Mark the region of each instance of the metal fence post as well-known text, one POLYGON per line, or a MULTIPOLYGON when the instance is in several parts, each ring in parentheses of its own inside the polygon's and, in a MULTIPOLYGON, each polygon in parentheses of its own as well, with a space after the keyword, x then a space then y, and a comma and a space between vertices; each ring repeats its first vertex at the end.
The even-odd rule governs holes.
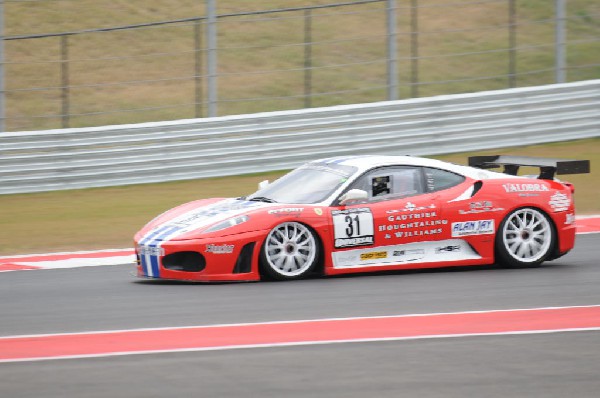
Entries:
POLYGON ((310 108, 312 105, 312 14, 311 9, 304 10, 304 83, 304 108, 310 108))
POLYGON ((216 117, 218 113, 217 104, 217 38, 216 11, 215 0, 206 0, 207 24, 207 39, 208 47, 207 58, 208 80, 207 84, 208 88, 208 117, 216 117))
POLYGON ((396 21, 396 9, 395 0, 387 0, 387 7, 386 11, 387 17, 387 45, 388 67, 387 75, 388 85, 388 100, 394 100, 398 99, 398 85, 397 64, 396 21))
POLYGON ((203 99, 201 74, 202 72, 201 41, 201 32, 200 25, 201 19, 196 19, 194 25, 194 60, 195 64, 194 68, 195 92, 195 118, 202 118, 202 103, 203 99))
POLYGON ((61 113, 62 125, 63 128, 68 128, 70 123, 70 113, 69 70, 69 66, 68 39, 68 35, 62 35, 60 40, 61 52, 61 89, 62 111, 61 113))
POLYGON ((512 88, 516 87, 516 26, 516 0, 509 0, 509 24, 508 22, 509 34, 509 87, 512 88))
POLYGON ((4 1, 1 1, 0 4, 0 132, 5 132, 5 107, 6 101, 4 85, 4 79, 5 75, 4 68, 4 1))
POLYGON ((411 97, 419 97, 419 89, 418 85, 419 75, 419 62, 418 55, 419 57, 418 38, 419 33, 418 30, 418 0, 411 0, 411 97))
POLYGON ((565 0, 555 0, 555 19, 556 17, 555 26, 555 79, 556 83, 564 83, 566 79, 566 36, 565 27, 566 23, 565 8, 565 0))

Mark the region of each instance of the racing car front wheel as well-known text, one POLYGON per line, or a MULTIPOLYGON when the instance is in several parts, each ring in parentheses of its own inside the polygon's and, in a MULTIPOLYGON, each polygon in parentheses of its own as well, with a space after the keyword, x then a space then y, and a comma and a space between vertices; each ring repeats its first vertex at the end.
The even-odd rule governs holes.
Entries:
POLYGON ((556 236, 554 228, 548 217, 542 211, 532 208, 520 208, 510 213, 502 222, 496 236, 496 252, 502 265, 513 268, 536 267, 549 257, 555 245, 556 236))
POLYGON ((320 252, 320 243, 314 232, 303 224, 295 222, 285 222, 274 227, 267 236, 261 252, 261 269, 264 275, 277 280, 287 280, 300 279, 306 276, 313 271, 318 261, 320 252))

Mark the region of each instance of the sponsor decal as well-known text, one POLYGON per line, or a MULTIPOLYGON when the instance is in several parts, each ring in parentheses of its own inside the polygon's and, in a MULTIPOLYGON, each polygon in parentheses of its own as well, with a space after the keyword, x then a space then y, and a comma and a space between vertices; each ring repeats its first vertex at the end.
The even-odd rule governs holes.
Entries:
POLYGON ((571 225, 575 223, 575 215, 572 213, 568 213, 567 215, 566 213, 566 217, 565 224, 567 225, 571 225))
POLYGON ((506 192, 545 192, 550 190, 546 185, 542 184, 527 183, 521 184, 516 184, 508 183, 503 185, 506 192))
POLYGON ((233 251, 235 247, 234 245, 229 245, 225 244, 221 245, 208 244, 206 247, 205 252, 209 253, 220 254, 228 254, 233 253, 233 251))
POLYGON ((298 216, 303 212, 304 208, 300 207, 296 207, 294 208, 283 208, 270 210, 269 209, 268 214, 274 215, 279 217, 288 216, 298 216))
POLYGON ((314 211, 318 216, 322 216, 323 214, 323 210, 320 208, 314 208, 314 211))
POLYGON ((425 255, 425 250, 423 249, 407 249, 403 250, 397 250, 393 251, 393 256, 396 257, 402 257, 401 261, 416 261, 424 257, 425 255))
POLYGON ((332 215, 334 227, 334 244, 335 248, 339 248, 357 246, 374 245, 374 232, 373 217, 370 208, 353 208, 344 210, 333 210, 332 215))
POLYGON ((386 211, 386 213, 391 214, 395 213, 408 212, 427 210, 434 209, 436 208, 435 204, 433 204, 426 206, 422 206, 418 207, 414 204, 410 202, 408 202, 403 209, 395 209, 386 211))
POLYGON ((435 249, 435 253, 437 254, 441 253, 454 252, 459 252, 461 249, 462 248, 458 245, 447 245, 449 246, 438 247, 435 249))
POLYGON ((358 213, 371 213, 371 209, 369 208, 349 208, 351 209, 337 210, 332 210, 332 215, 336 216, 337 215, 360 214, 358 213))
POLYGON ((158 247, 139 245, 138 248, 138 252, 140 256, 164 256, 164 250, 162 247, 158 247))
MULTIPOLYGON (((378 226, 378 232, 388 232, 396 231, 393 235, 397 238, 403 238, 432 235, 442 233, 443 229, 441 227, 448 224, 448 220, 444 219, 431 219, 439 217, 436 211, 405 214, 393 214, 398 211, 393 210, 386 213, 392 213, 387 219, 391 224, 382 225, 378 226)), ((384 239, 391 239, 392 235, 387 233, 384 239)))
POLYGON ((357 262, 358 258, 356 251, 353 251, 349 252, 342 252, 334 253, 334 259, 340 262, 349 264, 353 264, 357 262))
POLYGON ((445 220, 437 219, 439 220, 431 220, 419 221, 407 223, 399 223, 379 226, 378 229, 379 232, 389 231, 403 229, 410 229, 428 227, 432 226, 447 225, 449 221, 445 220))
POLYGON ((464 240, 457 238, 438 241, 426 241, 402 244, 382 246, 376 249, 368 248, 359 248, 332 252, 332 260, 334 268, 341 269, 392 266, 396 266, 401 267, 410 264, 427 263, 426 262, 443 264, 470 259, 479 259, 481 258, 464 240))
POLYGON ((395 232, 394 234, 396 238, 404 238, 422 236, 426 236, 438 234, 442 233, 442 228, 435 228, 433 229, 418 230, 412 231, 407 231, 395 232))
POLYGON ((366 236, 368 237, 352 238, 339 238, 335 239, 335 247, 338 248, 355 246, 372 245, 374 242, 374 236, 366 236))
MULTIPOLYGON (((397 221, 404 221, 417 219, 430 218, 436 218, 438 214, 434 211, 432 212, 413 213, 409 214, 393 215, 388 216, 388 221, 392 222, 397 221)), ((390 213, 389 210, 388 213, 390 213)))
POLYGON ((377 259, 384 259, 388 257, 388 255, 387 251, 379 251, 375 252, 368 252, 360 254, 360 259, 361 261, 377 259))
POLYGON ((464 209, 459 210, 459 214, 474 214, 486 212, 490 212, 501 211, 505 209, 503 208, 494 207, 492 201, 480 201, 474 202, 469 203, 469 210, 462 210, 464 209))
POLYGON ((549 203, 550 206, 553 210, 555 212, 567 211, 571 205, 571 201, 569 197, 565 194, 559 193, 561 192, 557 192, 551 196, 549 203))
POLYGON ((472 235, 476 235, 493 234, 495 230, 494 225, 494 220, 480 220, 476 221, 472 221, 460 222, 452 223, 452 237, 459 237, 472 235))

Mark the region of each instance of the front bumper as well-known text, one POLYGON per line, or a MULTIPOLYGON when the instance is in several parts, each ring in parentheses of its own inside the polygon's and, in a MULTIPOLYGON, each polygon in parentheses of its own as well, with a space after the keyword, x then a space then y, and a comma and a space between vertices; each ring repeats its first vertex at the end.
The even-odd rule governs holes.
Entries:
POLYGON ((247 233, 214 238, 207 238, 188 240, 177 240, 160 242, 147 245, 141 245, 135 241, 137 264, 137 276, 142 278, 208 282, 213 281, 255 281, 260 279, 258 268, 259 254, 263 235, 258 232, 247 233))

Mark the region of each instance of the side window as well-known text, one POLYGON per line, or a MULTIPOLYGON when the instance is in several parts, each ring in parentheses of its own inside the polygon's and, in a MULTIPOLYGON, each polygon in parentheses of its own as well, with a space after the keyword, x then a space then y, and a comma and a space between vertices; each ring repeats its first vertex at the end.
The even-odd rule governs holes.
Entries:
POLYGON ((361 189, 367 191, 369 201, 377 201, 394 199, 411 196, 425 192, 424 181, 420 168, 416 167, 403 167, 397 166, 395 167, 387 167, 375 169, 368 172, 357 180, 351 188, 361 189))
POLYGON ((448 171, 432 168, 428 168, 424 168, 426 179, 426 184, 427 192, 433 192, 449 188, 457 185, 461 183, 465 180, 465 177, 448 171))

